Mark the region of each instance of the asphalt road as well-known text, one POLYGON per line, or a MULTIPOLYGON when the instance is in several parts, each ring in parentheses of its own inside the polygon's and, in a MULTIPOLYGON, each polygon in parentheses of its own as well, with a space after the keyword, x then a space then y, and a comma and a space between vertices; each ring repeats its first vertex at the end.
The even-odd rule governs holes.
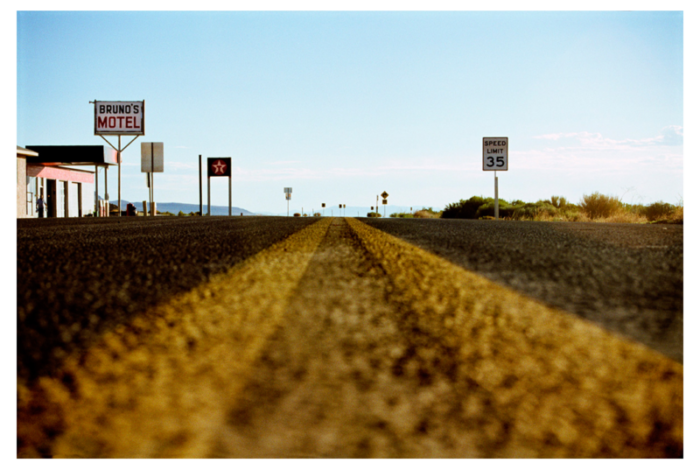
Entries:
POLYGON ((363 219, 369 225, 401 238, 465 268, 548 304, 560 308, 645 344, 679 362, 683 362, 683 225, 660 225, 499 221, 497 227, 492 221, 478 220, 393 219, 363 219))
POLYGON ((196 286, 219 273, 281 240, 315 221, 306 218, 257 217, 167 218, 123 218, 119 222, 114 219, 50 219, 18 220, 17 244, 18 332, 18 376, 32 380, 43 375, 53 373, 71 351, 86 347, 101 333, 126 322, 149 307, 196 286))
POLYGON ((267 217, 203 219, 43 220, 18 222, 18 455, 80 457, 680 457, 683 453, 682 278, 682 228, 672 227, 416 220, 314 219, 267 217))

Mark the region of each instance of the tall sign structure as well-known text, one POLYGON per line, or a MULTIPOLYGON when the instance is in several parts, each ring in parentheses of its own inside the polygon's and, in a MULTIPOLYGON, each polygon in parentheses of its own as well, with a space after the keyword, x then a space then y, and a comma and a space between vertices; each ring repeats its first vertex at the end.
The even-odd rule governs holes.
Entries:
POLYGON ((231 216, 232 209, 231 186, 231 157, 212 157, 207 159, 207 177, 208 215, 211 216, 210 187, 210 183, 211 177, 229 177, 229 216, 231 216))
MULTIPOLYGON (((95 101, 90 102, 94 107, 94 134, 100 136, 117 152, 118 174, 118 215, 121 216, 121 153, 139 137, 145 135, 145 100, 139 101, 95 101), (106 139, 104 135, 117 135, 118 143, 116 147, 106 139), (121 147, 121 138, 123 136, 135 136, 125 147, 121 147)), ((106 200, 110 199, 106 193, 106 200)))
POLYGON ((164 172, 164 144, 161 142, 141 142, 141 172, 147 174, 147 179, 149 191, 150 209, 151 216, 156 216, 154 192, 154 180, 153 173, 158 172, 164 172))
POLYGON ((497 221, 499 216, 498 180, 497 171, 508 171, 508 137, 484 137, 482 148, 482 165, 483 171, 494 171, 495 197, 494 216, 497 221))
POLYGON ((284 189, 285 197, 286 201, 287 199, 287 216, 289 216, 289 200, 291 200, 292 188, 290 187, 285 187, 284 189))

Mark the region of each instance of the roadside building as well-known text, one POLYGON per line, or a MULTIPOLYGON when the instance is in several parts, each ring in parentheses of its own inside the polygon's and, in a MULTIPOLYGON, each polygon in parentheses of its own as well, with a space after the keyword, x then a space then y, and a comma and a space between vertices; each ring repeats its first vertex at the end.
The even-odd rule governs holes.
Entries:
POLYGON ((26 157, 33 157, 39 155, 35 152, 17 145, 17 218, 34 217, 34 211, 36 208, 36 199, 33 192, 35 184, 27 175, 27 164, 26 157))
POLYGON ((107 191, 107 168, 111 165, 116 165, 116 152, 103 146, 28 146, 24 148, 17 146, 17 218, 37 217, 36 202, 39 196, 43 197, 45 204, 45 217, 81 217, 105 206, 99 199, 98 182, 96 176, 99 168, 103 166, 105 177, 105 195, 104 199, 108 199, 107 191))

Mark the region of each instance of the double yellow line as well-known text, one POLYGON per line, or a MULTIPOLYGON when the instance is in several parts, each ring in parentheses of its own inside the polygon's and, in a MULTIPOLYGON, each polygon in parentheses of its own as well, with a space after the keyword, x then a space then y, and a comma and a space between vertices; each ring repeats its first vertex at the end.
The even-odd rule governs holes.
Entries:
POLYGON ((646 347, 613 334, 574 315, 547 306, 457 266, 410 244, 350 218, 349 223, 367 250, 382 267, 393 285, 390 299, 412 311, 419 319, 420 328, 443 337, 445 342, 457 347, 460 361, 468 371, 469 378, 488 391, 513 424, 512 438, 502 457, 593 457, 660 457, 683 454, 683 366, 646 347))
POLYGON ((323 219, 265 250, 192 290, 150 310, 129 324, 107 333, 83 355, 75 354, 65 362, 61 377, 44 377, 32 389, 19 383, 18 436, 20 440, 19 456, 39 456, 48 441, 52 443, 48 454, 57 457, 199 457, 207 455, 217 433, 223 428, 227 411, 246 381, 251 367, 267 340, 280 322, 290 299, 317 247, 327 232, 332 219, 323 219), (54 441, 50 433, 60 434, 54 441))
MULTIPOLYGON (((643 346, 633 343, 569 314, 541 304, 354 219, 346 219, 364 247, 385 272, 391 284, 390 301, 412 312, 420 327, 456 351, 463 373, 491 396, 511 424, 512 437, 500 456, 601 456, 633 457, 662 456, 683 451, 683 366, 643 346)), ((206 283, 151 310, 134 321, 106 334, 85 353, 73 355, 65 362, 61 377, 45 377, 32 387, 19 383, 18 426, 19 456, 51 455, 69 457, 200 457, 210 455, 212 442, 225 426, 226 412, 233 406, 267 340, 281 322, 294 292, 333 219, 324 218, 206 283)), ((464 396, 465 404, 479 414, 479 404, 464 396)))

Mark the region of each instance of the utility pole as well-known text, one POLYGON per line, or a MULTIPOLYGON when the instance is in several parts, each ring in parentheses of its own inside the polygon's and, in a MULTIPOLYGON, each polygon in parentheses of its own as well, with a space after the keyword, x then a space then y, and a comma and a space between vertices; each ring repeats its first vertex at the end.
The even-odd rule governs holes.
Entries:
POLYGON ((199 215, 201 216, 203 215, 202 208, 202 156, 200 153, 199 158, 199 215))

